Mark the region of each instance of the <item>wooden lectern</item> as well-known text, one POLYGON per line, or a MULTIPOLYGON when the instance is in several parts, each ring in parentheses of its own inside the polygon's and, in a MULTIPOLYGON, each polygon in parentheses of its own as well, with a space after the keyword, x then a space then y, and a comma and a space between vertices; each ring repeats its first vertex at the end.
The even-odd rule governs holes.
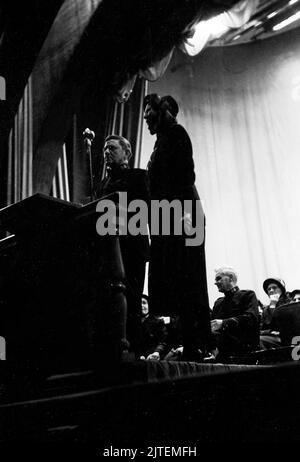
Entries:
POLYGON ((11 234, 0 241, 0 335, 6 339, 6 359, 16 361, 33 361, 51 368, 65 371, 89 367, 91 363, 104 360, 116 364, 120 359, 123 351, 126 347, 126 299, 124 293, 124 270, 117 236, 99 236, 96 231, 96 222, 99 215, 96 211, 96 202, 83 206, 60 200, 40 194, 36 194, 24 200, 0 210, 0 227, 2 235, 11 234))

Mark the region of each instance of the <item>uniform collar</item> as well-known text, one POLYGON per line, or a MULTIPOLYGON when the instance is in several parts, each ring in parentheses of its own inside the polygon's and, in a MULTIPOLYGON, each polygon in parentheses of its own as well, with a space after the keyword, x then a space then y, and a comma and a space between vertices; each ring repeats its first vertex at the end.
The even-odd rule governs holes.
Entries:
POLYGON ((228 291, 224 293, 224 295, 229 297, 234 295, 235 293, 239 291, 239 287, 237 286, 234 287, 228 291))
POLYGON ((129 168, 128 164, 124 164, 120 165, 115 165, 110 168, 108 168, 108 176, 114 178, 114 177, 118 177, 124 171, 128 169, 129 168))

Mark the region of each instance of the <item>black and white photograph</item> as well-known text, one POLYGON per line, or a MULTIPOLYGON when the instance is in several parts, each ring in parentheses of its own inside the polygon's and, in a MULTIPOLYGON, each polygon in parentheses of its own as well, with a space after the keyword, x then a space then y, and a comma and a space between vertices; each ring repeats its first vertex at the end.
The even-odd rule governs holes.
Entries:
POLYGON ((134 459, 176 457, 205 457, 205 448, 234 447, 244 443, 246 452, 259 443, 269 448, 300 441, 300 266, 300 0, 51 0, 28 0, 24 3, 5 0, 0 2, 0 447, 33 455, 67 450, 69 456, 134 459))

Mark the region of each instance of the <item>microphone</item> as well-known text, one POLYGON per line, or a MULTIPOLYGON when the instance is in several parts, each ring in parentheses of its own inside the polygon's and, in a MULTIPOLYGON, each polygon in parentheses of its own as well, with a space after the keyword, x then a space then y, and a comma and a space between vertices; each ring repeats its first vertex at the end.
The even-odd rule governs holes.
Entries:
POLYGON ((91 199, 93 202, 94 198, 94 191, 93 170, 92 159, 91 144, 95 137, 95 133, 91 130, 88 128, 86 128, 83 133, 85 147, 87 156, 88 156, 89 162, 90 183, 90 191, 91 199))
POLYGON ((88 128, 86 128, 83 133, 83 136, 85 140, 89 140, 91 142, 94 140, 95 136, 95 135, 94 131, 93 131, 88 128))

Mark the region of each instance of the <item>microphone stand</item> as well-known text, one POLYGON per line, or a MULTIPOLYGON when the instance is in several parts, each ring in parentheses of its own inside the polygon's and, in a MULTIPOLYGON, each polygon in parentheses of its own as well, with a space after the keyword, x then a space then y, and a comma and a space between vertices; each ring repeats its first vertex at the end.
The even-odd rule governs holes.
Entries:
POLYGON ((90 191, 91 201, 95 200, 94 199, 94 179, 93 174, 92 159, 91 144, 95 137, 95 133, 88 128, 86 128, 83 133, 85 149, 89 160, 89 164, 90 184, 90 191))

